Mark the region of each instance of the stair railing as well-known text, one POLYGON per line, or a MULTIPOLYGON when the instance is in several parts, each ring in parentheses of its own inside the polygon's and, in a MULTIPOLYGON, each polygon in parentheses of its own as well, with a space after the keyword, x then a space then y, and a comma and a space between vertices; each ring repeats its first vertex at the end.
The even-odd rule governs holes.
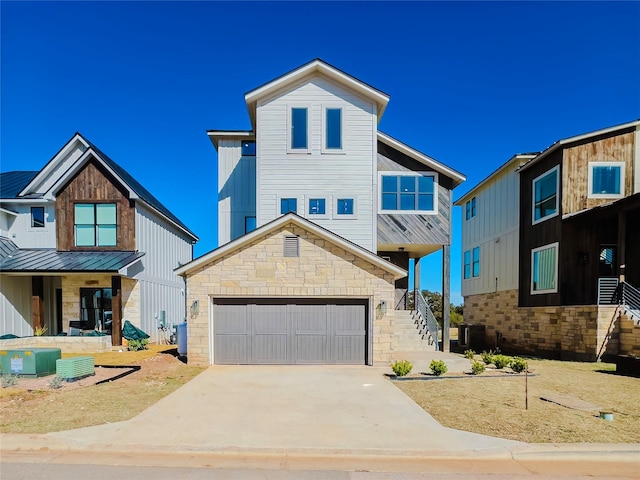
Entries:
POLYGON ((619 303, 627 312, 627 313, 635 323, 640 323, 640 291, 628 283, 626 282, 621 282, 618 288, 618 293, 619 303))
POLYGON ((437 350, 438 346, 439 330, 439 325, 428 304, 419 290, 415 289, 412 293, 414 308, 418 316, 418 319, 421 329, 428 331, 435 343, 437 350))

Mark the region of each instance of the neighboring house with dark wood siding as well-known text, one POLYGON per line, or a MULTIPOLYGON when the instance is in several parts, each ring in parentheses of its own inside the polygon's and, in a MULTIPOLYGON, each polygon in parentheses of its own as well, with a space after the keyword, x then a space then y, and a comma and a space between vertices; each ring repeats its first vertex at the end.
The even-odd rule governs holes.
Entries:
POLYGON ((120 325, 123 320, 128 320, 151 335, 154 342, 162 316, 168 325, 181 323, 186 315, 184 281, 172 271, 193 259, 193 244, 199 239, 186 226, 126 171, 77 132, 39 172, 5 172, 0 175, 0 335, 30 336, 37 327, 46 327, 47 335, 55 335, 75 329, 111 332, 114 344, 120 345, 120 325))

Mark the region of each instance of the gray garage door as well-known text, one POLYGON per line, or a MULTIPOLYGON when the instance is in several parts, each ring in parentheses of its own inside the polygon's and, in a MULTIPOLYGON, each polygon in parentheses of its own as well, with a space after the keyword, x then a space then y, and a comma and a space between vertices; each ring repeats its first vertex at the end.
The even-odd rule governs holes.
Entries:
POLYGON ((366 319, 367 301, 328 300, 272 299, 219 299, 214 302, 214 364, 366 364, 366 319))

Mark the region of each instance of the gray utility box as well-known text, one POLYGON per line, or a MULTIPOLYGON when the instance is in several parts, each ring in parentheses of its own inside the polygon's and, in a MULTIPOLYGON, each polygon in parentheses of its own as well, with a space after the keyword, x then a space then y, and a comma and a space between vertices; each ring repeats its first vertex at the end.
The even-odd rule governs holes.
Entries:
POLYGON ((24 377, 38 377, 50 375, 56 373, 56 361, 61 358, 61 350, 57 348, 22 348, 22 349, 0 350, 0 363, 3 375, 8 373, 24 377))

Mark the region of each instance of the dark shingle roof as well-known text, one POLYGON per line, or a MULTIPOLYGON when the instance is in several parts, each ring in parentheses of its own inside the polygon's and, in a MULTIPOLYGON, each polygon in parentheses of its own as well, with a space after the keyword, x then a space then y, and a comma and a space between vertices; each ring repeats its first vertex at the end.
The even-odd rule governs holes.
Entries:
POLYGON ((146 254, 142 252, 120 251, 57 251, 53 249, 15 249, 0 261, 0 271, 5 272, 116 272, 146 254))
POLYGON ((0 173, 0 198, 7 199, 17 197, 18 193, 28 185, 38 173, 37 171, 12 171, 10 172, 0 173))

